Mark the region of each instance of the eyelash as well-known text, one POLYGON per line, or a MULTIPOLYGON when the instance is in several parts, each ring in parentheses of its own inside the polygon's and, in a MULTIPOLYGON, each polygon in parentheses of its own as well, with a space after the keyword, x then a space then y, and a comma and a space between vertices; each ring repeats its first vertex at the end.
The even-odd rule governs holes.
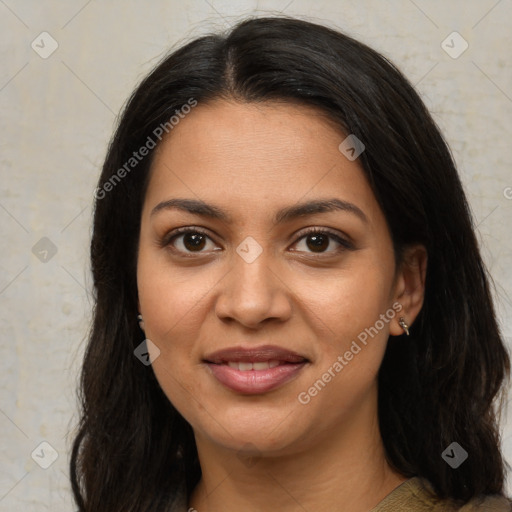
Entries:
MULTIPOLYGON (((304 238, 310 235, 320 234, 329 236, 329 238, 334 240, 340 244, 340 246, 337 250, 320 253, 309 253, 314 258, 324 258, 328 255, 336 254, 346 250, 354 250, 354 246, 349 242, 330 230, 323 228, 317 228, 315 227, 301 233, 292 245, 294 245, 304 238)), ((180 236, 187 234, 199 234, 205 236, 213 241, 210 236, 206 232, 199 228, 184 227, 182 228, 178 228, 167 235, 163 238, 160 245, 163 247, 170 247, 173 252, 177 252, 185 257, 194 257, 203 253, 202 251, 196 252, 184 252, 172 247, 172 243, 180 236)))

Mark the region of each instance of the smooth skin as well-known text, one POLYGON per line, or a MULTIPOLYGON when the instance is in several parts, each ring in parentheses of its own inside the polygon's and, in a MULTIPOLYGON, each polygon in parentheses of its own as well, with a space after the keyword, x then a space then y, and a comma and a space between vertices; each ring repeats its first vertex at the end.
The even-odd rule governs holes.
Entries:
POLYGON ((200 512, 266 512, 270 509, 292 512, 368 511, 408 478, 394 472, 386 462, 377 417, 377 376, 389 336, 403 335, 399 315, 412 325, 423 304, 427 254, 422 246, 409 247, 403 265, 397 267, 388 225, 358 161, 350 161, 337 148, 346 136, 323 114, 308 106, 279 102, 249 103, 220 100, 196 106, 169 134, 157 148, 142 212, 137 274, 140 312, 143 316, 146 336, 161 350, 152 367, 165 394, 194 430, 203 475, 188 504, 200 512), (296 377, 276 390, 257 395, 240 394, 219 384, 203 360, 210 352, 234 346, 254 347, 267 344, 277 345, 302 354, 309 361, 296 377), (322 390, 305 405, 296 397, 311 387, 350 346, 360 333, 374 324, 397 301, 403 307, 322 390), (364 213, 366 220, 349 210, 310 214, 278 223, 273 220, 277 210, 311 200, 335 198, 352 203, 364 213), (225 212, 230 218, 222 220, 170 208, 153 209, 161 203, 175 198, 201 200, 225 212), (249 264, 236 250, 250 235, 263 251, 249 264), (183 227, 200 229, 207 235, 199 238, 181 233, 173 238, 174 229, 183 227), (303 232, 313 227, 323 230, 323 238, 314 239, 303 232), (332 232, 351 244, 347 248, 328 235, 332 232))

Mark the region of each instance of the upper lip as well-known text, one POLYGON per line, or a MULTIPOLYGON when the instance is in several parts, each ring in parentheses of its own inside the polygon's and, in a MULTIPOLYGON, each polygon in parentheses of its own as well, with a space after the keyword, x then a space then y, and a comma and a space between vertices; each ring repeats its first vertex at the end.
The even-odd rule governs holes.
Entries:
POLYGON ((262 362, 274 360, 283 361, 291 363, 299 363, 307 361, 307 358, 297 353, 278 346, 270 345, 264 345, 259 347, 245 348, 240 346, 223 349, 211 353, 205 357, 205 361, 211 363, 220 364, 228 362, 262 362))

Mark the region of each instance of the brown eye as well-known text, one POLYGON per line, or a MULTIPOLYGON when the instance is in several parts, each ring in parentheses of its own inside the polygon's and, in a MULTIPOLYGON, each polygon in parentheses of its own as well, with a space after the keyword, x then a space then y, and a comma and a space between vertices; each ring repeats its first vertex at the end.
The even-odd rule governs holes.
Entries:
POLYGON ((304 249, 299 248, 298 251, 310 252, 320 254, 334 254, 347 249, 353 249, 353 245, 337 234, 322 229, 314 228, 302 234, 295 243, 298 244, 304 240, 303 245, 304 249), (327 250, 331 245, 332 240, 334 243, 334 250, 327 250))
POLYGON ((330 238, 323 234, 312 234, 305 237, 308 241, 306 243, 308 247, 314 252, 322 252, 329 246, 330 238))
POLYGON ((205 235, 198 233, 188 233, 183 235, 182 234, 183 239, 183 243, 184 247, 188 250, 194 251, 198 250, 199 251, 203 249, 205 245, 205 235))
POLYGON ((162 241, 161 245, 165 247, 170 247, 173 251, 187 255, 193 253, 197 253, 197 254, 209 252, 208 250, 204 250, 207 246, 209 240, 214 247, 213 241, 207 234, 197 229, 182 228, 177 230, 176 230, 165 237, 162 241))
MULTIPOLYGON (((180 228, 167 235, 161 242, 162 247, 168 247, 174 252, 187 256, 215 251, 223 249, 215 248, 214 242, 206 233, 198 229, 184 228, 180 228), (213 247, 207 248, 209 241, 213 247)), ((320 255, 332 255, 347 249, 354 249, 352 244, 335 233, 317 228, 313 228, 301 235, 294 244, 302 243, 304 247, 293 250, 320 255)))

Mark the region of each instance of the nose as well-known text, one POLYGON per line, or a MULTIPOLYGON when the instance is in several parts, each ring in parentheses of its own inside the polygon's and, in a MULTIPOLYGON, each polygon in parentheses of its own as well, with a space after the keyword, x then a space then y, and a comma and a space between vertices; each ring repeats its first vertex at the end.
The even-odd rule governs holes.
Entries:
POLYGON ((217 317, 222 320, 232 320, 248 328, 255 329, 273 319, 277 322, 283 322, 289 318, 292 313, 290 284, 286 283, 271 266, 271 262, 267 256, 268 252, 264 250, 260 256, 250 263, 246 261, 236 253, 233 254, 233 263, 230 271, 221 282, 222 286, 216 301, 215 310, 217 317))

